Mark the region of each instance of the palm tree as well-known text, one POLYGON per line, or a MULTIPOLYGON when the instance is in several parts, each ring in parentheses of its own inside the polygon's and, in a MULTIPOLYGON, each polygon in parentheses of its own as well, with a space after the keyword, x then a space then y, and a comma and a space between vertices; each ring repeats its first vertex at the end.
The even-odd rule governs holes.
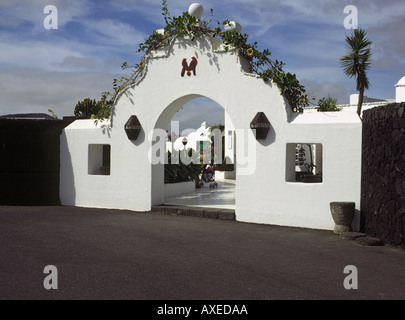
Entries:
POLYGON ((350 35, 346 37, 345 41, 346 41, 347 54, 340 59, 340 63, 346 75, 351 78, 356 76, 356 85, 359 92, 359 96, 357 112, 360 117, 364 94, 364 90, 369 88, 370 84, 366 72, 370 69, 371 61, 371 48, 372 42, 366 38, 366 31, 362 29, 354 29, 350 35))

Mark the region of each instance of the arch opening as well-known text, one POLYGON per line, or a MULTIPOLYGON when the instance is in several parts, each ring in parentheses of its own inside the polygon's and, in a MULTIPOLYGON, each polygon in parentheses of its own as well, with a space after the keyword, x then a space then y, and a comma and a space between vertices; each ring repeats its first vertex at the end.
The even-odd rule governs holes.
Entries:
POLYGON ((159 117, 155 126, 155 131, 160 131, 160 137, 154 141, 162 142, 164 138, 164 163, 160 162, 152 164, 152 205, 172 205, 196 207, 206 207, 222 209, 235 209, 236 179, 236 154, 234 138, 234 126, 224 107, 206 96, 191 94, 180 98, 169 104, 159 117), (209 171, 211 165, 215 172, 209 171))

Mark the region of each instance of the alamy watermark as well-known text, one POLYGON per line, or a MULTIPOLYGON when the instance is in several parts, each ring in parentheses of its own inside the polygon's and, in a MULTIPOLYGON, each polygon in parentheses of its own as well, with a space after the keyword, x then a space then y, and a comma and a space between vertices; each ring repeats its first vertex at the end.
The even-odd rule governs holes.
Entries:
MULTIPOLYGON (((179 164, 180 162, 187 165, 192 163, 197 164, 203 163, 204 164, 227 164, 227 160, 224 154, 225 147, 223 144, 224 142, 225 132, 218 129, 214 129, 210 132, 213 139, 213 144, 210 143, 200 144, 198 140, 193 142, 196 144, 192 146, 187 142, 188 144, 179 149, 174 148, 174 142, 170 134, 169 141, 166 130, 161 129, 156 129, 149 132, 148 139, 152 144, 148 154, 149 161, 152 165, 163 164, 179 164), (167 144, 172 145, 170 152, 171 154, 169 159, 167 144)), ((254 173, 256 169, 256 147, 255 130, 250 130, 236 129, 232 131, 237 138, 230 145, 238 151, 238 175, 249 175, 254 173)), ((175 128, 174 132, 175 136, 180 137, 178 130, 178 121, 173 121, 170 127, 175 128)), ((182 132, 182 136, 186 132, 190 132, 191 128, 182 132)))
POLYGON ((47 265, 44 269, 43 273, 46 274, 48 274, 45 278, 43 282, 43 285, 46 290, 58 290, 58 272, 57 268, 53 265, 47 265))
POLYGON ((343 11, 344 14, 348 14, 345 18, 343 22, 344 28, 349 30, 352 29, 358 29, 358 10, 356 6, 352 5, 346 5, 343 11))
MULTIPOLYGON (((54 29, 58 29, 58 8, 54 5, 48 5, 44 7, 43 13, 48 14, 45 18, 43 22, 44 28, 48 30, 54 29)), ((343 13, 348 15, 344 18, 343 24, 345 29, 358 29, 358 10, 356 6, 352 5, 348 5, 344 7, 343 13)))
MULTIPOLYGON (((343 281, 343 287, 347 290, 358 290, 358 270, 356 266, 352 265, 346 265, 343 271, 344 274, 347 274, 343 281)), ((52 265, 47 265, 44 269, 43 273, 48 275, 44 279, 43 284, 44 288, 49 291, 50 290, 58 290, 58 270, 56 266, 52 265)))
POLYGON ((46 7, 45 5, 43 12, 44 14, 48 14, 45 18, 43 22, 44 28, 48 30, 54 29, 58 29, 58 11, 56 6, 52 5, 47 5, 46 7))
POLYGON ((346 274, 348 274, 348 276, 346 276, 343 282, 343 285, 346 290, 353 290, 351 289, 357 290, 358 288, 358 271, 356 266, 352 265, 347 265, 344 269, 343 273, 346 274))

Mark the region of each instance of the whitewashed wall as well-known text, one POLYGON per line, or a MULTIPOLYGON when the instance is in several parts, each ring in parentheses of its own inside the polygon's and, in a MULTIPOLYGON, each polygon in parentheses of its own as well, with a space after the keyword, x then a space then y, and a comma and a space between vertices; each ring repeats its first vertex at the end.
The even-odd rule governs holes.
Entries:
POLYGON ((192 192, 195 190, 195 182, 191 181, 187 182, 183 182, 166 184, 164 186, 165 197, 167 198, 192 192))
POLYGON ((208 39, 176 39, 167 51, 158 53, 146 61, 145 76, 138 84, 121 95, 115 107, 110 130, 96 127, 89 121, 76 121, 64 130, 61 139, 61 204, 96 207, 121 208, 139 211, 150 210, 152 205, 162 204, 164 200, 163 165, 151 165, 149 157, 152 147, 151 134, 158 128, 166 129, 174 114, 187 102, 198 97, 207 97, 222 105, 235 128, 237 169, 236 206, 236 218, 240 221, 325 229, 333 229, 334 224, 329 209, 329 201, 354 201, 358 210, 360 206, 361 140, 361 122, 355 113, 311 113, 300 115, 292 114, 277 86, 242 71, 242 63, 236 52, 223 52, 219 46, 208 39), (323 164, 324 182, 319 184, 309 184, 286 182, 287 148, 288 143, 321 143, 323 147, 323 164), (90 176, 86 170, 88 164, 88 144, 111 144, 111 176, 90 176), (257 112, 264 112, 271 123, 271 129, 265 141, 256 141, 249 124, 257 112), (137 116, 143 128, 141 134, 135 142, 128 140, 124 130, 125 123, 132 114, 137 116), (182 59, 190 61, 193 56, 198 60, 196 75, 181 77, 182 59), (242 163, 246 158, 250 159, 248 165, 242 163))
POLYGON ((396 103, 405 102, 405 77, 402 77, 398 82, 395 87, 396 87, 396 103))

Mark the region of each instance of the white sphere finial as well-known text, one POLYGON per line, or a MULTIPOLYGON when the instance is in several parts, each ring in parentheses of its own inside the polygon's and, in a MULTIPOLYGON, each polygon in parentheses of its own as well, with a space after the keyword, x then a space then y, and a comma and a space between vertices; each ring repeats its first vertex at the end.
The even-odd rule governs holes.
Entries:
POLYGON ((188 10, 188 13, 192 16, 198 19, 200 19, 202 16, 204 12, 204 9, 202 5, 198 3, 195 3, 191 4, 188 10))
POLYGON ((242 27, 238 22, 234 21, 229 21, 229 23, 224 26, 225 31, 238 31, 236 32, 241 33, 242 27))

